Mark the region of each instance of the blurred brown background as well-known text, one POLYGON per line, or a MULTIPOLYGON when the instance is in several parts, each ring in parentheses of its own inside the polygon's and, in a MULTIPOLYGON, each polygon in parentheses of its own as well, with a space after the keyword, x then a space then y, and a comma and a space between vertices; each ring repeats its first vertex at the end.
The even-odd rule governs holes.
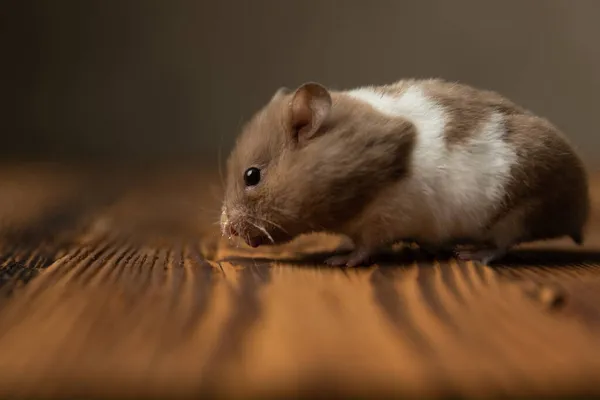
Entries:
POLYGON ((402 77, 442 77, 496 90, 552 120, 567 133, 591 163, 600 144, 600 43, 600 0, 463 1, 333 0, 217 0, 213 1, 155 0, 61 0, 47 1, 5 0, 0 8, 0 96, 3 157, 154 160, 189 159, 216 161, 220 146, 226 154, 240 126, 281 85, 292 87, 311 79, 339 89, 363 84, 388 83, 402 77))

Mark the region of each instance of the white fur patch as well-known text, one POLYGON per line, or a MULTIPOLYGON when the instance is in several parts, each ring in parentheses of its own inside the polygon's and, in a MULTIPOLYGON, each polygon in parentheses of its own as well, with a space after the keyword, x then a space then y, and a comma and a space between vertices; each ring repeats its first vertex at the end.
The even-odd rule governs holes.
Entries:
POLYGON ((413 210, 411 217, 403 216, 402 221, 411 227, 403 234, 435 240, 441 240, 453 237, 480 237, 479 231, 487 223, 491 213, 499 204, 505 193, 505 187, 510 177, 510 169, 517 159, 515 151, 502 139, 505 132, 502 114, 495 113, 463 142, 448 146, 445 139, 446 113, 442 107, 426 96, 418 85, 414 85, 396 97, 380 93, 374 88, 361 88, 346 92, 349 96, 369 104, 381 113, 410 120, 417 129, 417 141, 413 157, 412 176, 399 185, 396 199, 411 203, 402 208, 413 210))

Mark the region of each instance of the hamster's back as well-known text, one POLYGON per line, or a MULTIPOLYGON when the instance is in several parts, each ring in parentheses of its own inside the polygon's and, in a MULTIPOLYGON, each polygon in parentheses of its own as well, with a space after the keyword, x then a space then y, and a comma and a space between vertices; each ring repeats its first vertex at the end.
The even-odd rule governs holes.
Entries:
MULTIPOLYGON (((474 135, 481 135, 481 126, 489 120, 491 114, 499 115, 503 126, 503 139, 514 152, 516 156, 510 168, 510 177, 505 185, 505 194, 496 212, 491 213, 488 227, 502 220, 510 211, 519 210, 523 218, 519 222, 523 233, 519 241, 528 241, 548 239, 569 235, 577 244, 583 241, 583 230, 589 215, 589 192, 586 172, 582 161, 569 141, 552 123, 494 91, 478 89, 467 85, 438 79, 423 80, 407 80, 383 87, 383 91, 388 93, 401 92, 412 86, 419 86, 424 94, 444 109, 446 117, 445 139, 451 151, 463 151, 469 146, 473 146, 474 135)), ((488 152, 489 164, 497 162, 506 155, 488 152)))
POLYGON ((577 244, 583 241, 583 230, 589 215, 589 191, 586 171, 582 161, 573 147, 559 129, 546 119, 539 116, 494 91, 478 89, 467 85, 436 79, 419 81, 426 92, 447 109, 454 120, 454 135, 452 126, 448 127, 450 141, 465 135, 469 128, 468 121, 476 121, 490 111, 499 112, 503 117, 505 129, 505 140, 516 152, 517 160, 511 169, 511 178, 506 188, 506 193, 500 211, 491 219, 497 221, 510 210, 520 207, 524 208, 524 232, 523 241, 548 239, 563 236, 570 236, 577 244))

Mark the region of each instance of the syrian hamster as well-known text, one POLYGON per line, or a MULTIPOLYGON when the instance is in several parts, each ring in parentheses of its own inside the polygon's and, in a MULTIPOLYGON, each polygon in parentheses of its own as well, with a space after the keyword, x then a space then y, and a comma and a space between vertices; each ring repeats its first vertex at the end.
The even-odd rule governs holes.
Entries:
POLYGON ((283 87, 246 123, 227 161, 226 187, 221 216, 222 235, 242 237, 250 247, 284 243, 301 234, 320 231, 341 234, 352 240, 355 249, 349 254, 333 256, 327 262, 333 265, 356 266, 367 263, 376 252, 392 244, 410 238, 427 249, 449 249, 467 243, 472 247, 457 251, 458 257, 487 263, 499 259, 512 247, 520 243, 566 237, 581 245, 589 211, 587 175, 583 163, 567 139, 552 123, 494 92, 440 79, 407 79, 385 86, 367 86, 343 91, 333 90, 312 81, 292 90, 283 87))

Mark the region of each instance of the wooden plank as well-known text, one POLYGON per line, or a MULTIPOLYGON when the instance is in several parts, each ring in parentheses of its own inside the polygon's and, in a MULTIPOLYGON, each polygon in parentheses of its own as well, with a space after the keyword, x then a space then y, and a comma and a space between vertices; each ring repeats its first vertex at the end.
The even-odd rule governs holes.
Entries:
MULTIPOLYGON (((218 178, 188 170, 127 180, 118 185, 89 185, 90 179, 76 179, 55 198, 56 207, 46 208, 50 194, 32 196, 30 215, 13 224, 32 234, 12 237, 0 228, 0 273, 17 270, 0 305, 0 393, 7 395, 54 396, 185 397, 200 393, 236 397, 336 395, 458 395, 471 398, 486 395, 571 395, 595 392, 600 372, 599 308, 597 299, 600 282, 600 236, 594 228, 584 251, 562 241, 515 251, 504 263, 492 267, 447 260, 432 260, 410 248, 397 248, 368 268, 325 268, 320 259, 340 243, 339 238, 325 235, 305 236, 287 246, 255 251, 223 241, 212 224, 218 216, 218 193, 213 197, 206 185, 218 185, 218 178), (21 279, 19 274, 27 269, 39 271, 33 279, 21 279), (37 246, 54 249, 41 254, 37 246), (23 245, 27 250, 11 251, 23 245)), ((14 175, 24 191, 35 185, 14 175)), ((48 194, 60 185, 48 185, 48 194)))

